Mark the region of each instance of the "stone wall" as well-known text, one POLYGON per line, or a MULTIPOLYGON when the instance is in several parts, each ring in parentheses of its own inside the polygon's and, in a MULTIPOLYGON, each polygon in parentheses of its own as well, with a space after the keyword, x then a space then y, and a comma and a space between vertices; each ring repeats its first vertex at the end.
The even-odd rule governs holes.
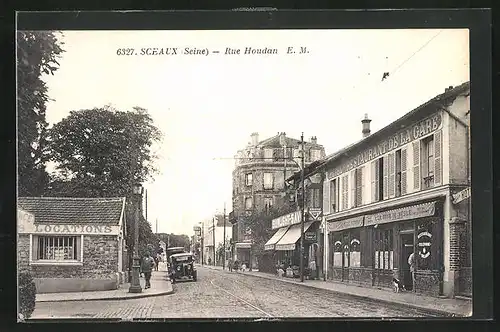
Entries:
POLYGON ((440 272, 428 271, 417 271, 415 275, 415 288, 416 292, 433 296, 437 297, 437 296, 441 295, 442 282, 440 276, 440 272))
POLYGON ((72 265, 32 265, 31 269, 35 278, 69 278, 92 279, 114 279, 118 270, 118 247, 117 236, 84 236, 83 261, 83 265, 78 266, 72 265))
POLYGON ((27 234, 18 234, 17 249, 18 271, 19 272, 30 269, 29 268, 29 253, 30 249, 29 244, 29 235, 27 234))

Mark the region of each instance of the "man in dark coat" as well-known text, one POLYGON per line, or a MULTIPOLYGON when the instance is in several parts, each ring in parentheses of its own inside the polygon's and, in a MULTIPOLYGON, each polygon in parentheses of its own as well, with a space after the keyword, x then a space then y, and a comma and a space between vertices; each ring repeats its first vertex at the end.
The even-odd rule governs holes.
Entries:
POLYGON ((142 270, 144 274, 146 283, 145 284, 145 289, 149 288, 151 287, 150 283, 151 275, 152 271, 155 266, 155 262, 153 258, 151 256, 149 251, 143 259, 142 266, 142 270))

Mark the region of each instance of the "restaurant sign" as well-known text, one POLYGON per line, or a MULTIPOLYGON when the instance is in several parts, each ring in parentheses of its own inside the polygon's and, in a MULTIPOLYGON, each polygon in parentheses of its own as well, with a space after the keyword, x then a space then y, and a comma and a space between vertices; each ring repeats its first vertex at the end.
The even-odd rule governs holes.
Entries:
POLYGON ((414 219, 433 216, 435 213, 435 202, 432 202, 391 210, 365 216, 365 226, 387 223, 405 220, 414 219))
POLYGON ((341 220, 340 221, 328 222, 328 232, 332 232, 339 231, 352 228, 360 227, 364 226, 363 225, 364 216, 360 216, 358 217, 357 217, 341 220))
POLYGON ((331 179, 336 177, 341 174, 349 171, 396 149, 413 141, 424 137, 440 128, 442 120, 440 114, 438 113, 400 131, 386 139, 356 155, 345 163, 342 164, 328 173, 328 178, 331 179))
POLYGON ((272 230, 300 223, 301 221, 301 213, 300 211, 296 211, 279 217, 272 220, 272 230))

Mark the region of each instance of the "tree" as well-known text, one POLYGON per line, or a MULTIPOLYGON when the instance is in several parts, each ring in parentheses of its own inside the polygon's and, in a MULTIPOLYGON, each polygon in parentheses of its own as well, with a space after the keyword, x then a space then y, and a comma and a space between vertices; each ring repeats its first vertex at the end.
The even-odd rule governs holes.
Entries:
MULTIPOLYGON (((48 159, 55 163, 58 173, 54 175, 46 194, 48 196, 85 197, 127 197, 126 207, 127 229, 127 243, 129 248, 133 250, 133 242, 135 214, 135 207, 132 200, 132 186, 137 182, 141 183, 153 177, 157 171, 154 164, 156 157, 151 150, 152 145, 160 141, 162 135, 145 109, 136 106, 132 111, 119 111, 109 107, 105 107, 76 111, 72 111, 69 116, 54 125, 48 132, 48 159)), ((152 251, 147 245, 154 247, 157 241, 151 229, 151 225, 145 220, 141 210, 139 229, 139 251, 142 255, 147 250, 152 251)))
POLYGON ((42 74, 49 74, 53 75, 59 66, 58 60, 64 51, 61 47, 62 43, 58 40, 56 32, 46 31, 18 31, 17 36, 17 74, 18 140, 18 190, 20 196, 40 196, 50 180, 45 169, 45 150, 47 130, 46 113, 46 104, 49 99, 46 84, 41 78, 42 74))
POLYGON ((251 234, 253 242, 252 249, 252 255, 256 255, 258 262, 264 253, 264 246, 273 234, 275 230, 271 229, 272 220, 280 216, 296 211, 296 207, 287 204, 267 209, 258 213, 255 213, 245 219, 244 224, 247 229, 251 234))
POLYGON ((186 250, 190 250, 190 246, 191 242, 189 236, 188 236, 184 234, 178 235, 176 234, 158 233, 158 240, 161 241, 165 242, 169 247, 184 247, 186 250))

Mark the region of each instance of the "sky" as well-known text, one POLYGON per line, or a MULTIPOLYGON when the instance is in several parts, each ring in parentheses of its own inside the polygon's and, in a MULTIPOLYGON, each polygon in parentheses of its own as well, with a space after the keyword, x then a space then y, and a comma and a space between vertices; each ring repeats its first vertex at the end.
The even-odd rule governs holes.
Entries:
POLYGON ((162 142, 153 148, 159 156, 157 166, 160 171, 153 180, 144 184, 148 194, 148 218, 155 232, 157 223, 159 232, 193 235, 193 225, 223 211, 225 204, 227 214, 231 211, 233 156, 248 143, 252 132, 259 132, 260 141, 281 132, 298 139, 303 131, 306 141, 315 135, 328 154, 361 139, 361 120, 366 112, 371 120, 372 134, 450 87, 469 81, 469 33, 467 29, 443 30, 420 29, 416 30, 249 30, 227 31, 63 31, 64 52, 60 62, 60 67, 53 76, 44 76, 51 100, 47 105, 47 120, 50 125, 68 116, 70 111, 111 105, 121 110, 139 106, 147 109, 164 135, 162 142), (177 55, 141 55, 141 48, 175 48, 179 48, 177 55), (277 48, 278 54, 242 54, 246 48, 277 48), (182 53, 186 47, 209 50, 209 55, 187 55, 182 53), (134 49, 134 55, 117 55, 117 49, 134 49), (241 49, 240 54, 225 54, 226 48, 241 49), (387 80, 381 81, 384 71, 389 73, 387 80), (293 47, 295 53, 287 54, 288 47, 293 47), (306 52, 300 54, 300 47, 306 47, 306 52))

